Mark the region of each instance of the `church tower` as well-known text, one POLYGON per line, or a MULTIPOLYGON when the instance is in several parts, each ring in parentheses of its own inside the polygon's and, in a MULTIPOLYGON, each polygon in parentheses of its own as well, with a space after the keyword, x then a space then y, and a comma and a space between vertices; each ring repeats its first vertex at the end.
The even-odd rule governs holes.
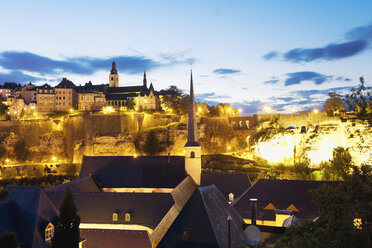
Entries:
POLYGON ((119 76, 117 72, 116 65, 115 61, 112 62, 112 67, 109 77, 109 87, 119 87, 119 76))
POLYGON ((143 83, 144 88, 148 89, 147 88, 147 82, 146 73, 144 70, 143 83))
POLYGON ((186 173, 190 175, 197 184, 200 185, 201 177, 201 147, 198 140, 198 133, 196 115, 196 105, 194 99, 193 79, 191 70, 190 91, 189 111, 188 116, 188 135, 187 142, 184 147, 185 149, 185 167, 186 173))

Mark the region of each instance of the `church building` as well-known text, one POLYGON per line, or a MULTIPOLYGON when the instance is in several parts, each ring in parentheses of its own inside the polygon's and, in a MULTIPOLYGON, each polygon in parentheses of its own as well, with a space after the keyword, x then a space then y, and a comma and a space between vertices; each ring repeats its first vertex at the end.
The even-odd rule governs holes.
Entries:
POLYGON ((111 106, 116 109, 135 109, 136 111, 149 110, 161 110, 160 103, 159 94, 155 91, 152 82, 148 88, 147 83, 146 72, 144 72, 142 85, 130 86, 119 86, 119 77, 115 61, 112 61, 112 68, 109 77, 109 87, 105 93, 107 105, 111 106))

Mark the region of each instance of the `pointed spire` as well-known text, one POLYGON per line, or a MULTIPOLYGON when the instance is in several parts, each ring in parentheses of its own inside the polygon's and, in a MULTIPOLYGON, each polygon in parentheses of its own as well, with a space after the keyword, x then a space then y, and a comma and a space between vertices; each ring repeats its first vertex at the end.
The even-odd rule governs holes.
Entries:
POLYGON ((200 146, 198 139, 198 133, 196 115, 196 106, 195 102, 194 97, 193 81, 192 70, 191 69, 190 89, 189 109, 188 118, 188 137, 187 142, 185 146, 200 146))
POLYGON ((144 70, 143 82, 143 86, 146 88, 147 88, 147 84, 146 71, 144 70))
POLYGON ((113 59, 112 65, 111 74, 117 74, 116 64, 114 60, 113 59))

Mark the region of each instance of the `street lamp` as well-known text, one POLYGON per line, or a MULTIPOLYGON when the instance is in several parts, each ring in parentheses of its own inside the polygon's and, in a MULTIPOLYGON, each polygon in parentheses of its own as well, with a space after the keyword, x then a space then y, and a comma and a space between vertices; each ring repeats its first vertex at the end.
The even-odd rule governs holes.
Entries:
POLYGON ((232 218, 230 215, 227 217, 228 227, 228 248, 231 248, 231 224, 232 218))

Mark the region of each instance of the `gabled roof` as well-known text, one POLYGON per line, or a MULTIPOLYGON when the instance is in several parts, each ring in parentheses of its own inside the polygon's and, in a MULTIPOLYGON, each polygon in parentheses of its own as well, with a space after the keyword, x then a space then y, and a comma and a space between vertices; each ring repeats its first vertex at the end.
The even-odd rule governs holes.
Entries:
POLYGON ((36 88, 40 89, 52 89, 52 87, 48 84, 47 83, 45 84, 36 88))
POLYGON ((147 231, 131 230, 122 230, 88 229, 80 229, 80 236, 87 240, 88 247, 99 248, 116 248, 120 247, 137 248, 152 248, 150 241, 149 236, 147 231))
POLYGON ((316 216, 317 208, 316 204, 312 201, 312 196, 309 190, 315 189, 324 184, 335 186, 339 183, 335 182, 323 181, 311 181, 289 180, 277 180, 261 179, 257 182, 232 203, 232 205, 239 213, 244 218, 251 218, 251 206, 249 198, 258 198, 257 207, 257 219, 262 220, 275 220, 275 215, 274 210, 269 209, 265 209, 270 203, 278 210, 290 210, 295 208, 300 211, 293 211, 292 214, 299 218, 308 219, 314 219, 316 216))
POLYGON ((91 175, 86 177, 77 179, 69 182, 44 189, 45 192, 64 192, 68 186, 72 191, 73 192, 100 192, 100 190, 96 183, 91 175))
POLYGON ((71 81, 66 78, 61 79, 63 80, 54 88, 66 88, 75 89, 76 87, 76 85, 71 81))
MULTIPOLYGON (((154 229, 158 224, 173 204, 173 200, 171 194, 167 193, 125 193, 103 192, 74 192, 74 199, 80 218, 81 223, 112 224, 131 224, 142 225, 154 229), (125 221, 125 213, 131 213, 131 220, 129 223, 125 221), (112 217, 113 213, 118 213, 118 221, 113 221, 112 217)), ((64 192, 46 192, 50 200, 57 206, 59 206, 64 196, 64 192)))
POLYGON ((243 220, 239 215, 230 205, 214 185, 198 187, 184 206, 162 239, 157 247, 175 247, 179 248, 192 247, 227 247, 228 239, 228 226, 227 217, 231 215, 232 219, 230 226, 231 228, 231 248, 238 248, 244 247, 244 243, 243 220), (186 236, 186 240, 182 239, 186 236))
POLYGON ((5 82, 1 87, 1 88, 8 89, 16 89, 17 87, 21 87, 21 85, 13 82, 5 82))
POLYGON ((93 85, 90 80, 87 84, 86 82, 84 86, 78 85, 80 86, 76 86, 76 91, 79 92, 89 92, 94 91, 103 92, 108 88, 108 84, 94 85, 93 85))
POLYGON ((84 156, 82 162, 79 178, 83 178, 92 174, 100 188, 175 188, 185 177, 184 156, 172 156, 168 158, 168 156, 140 156, 136 157, 130 156, 84 156))
POLYGON ((50 221, 51 223, 57 224, 59 213, 57 209, 51 202, 45 193, 39 187, 31 186, 8 186, 3 190, 9 193, 8 197, 0 201, 0 236, 6 231, 15 232, 17 239, 19 245, 27 247, 38 248, 51 247, 51 244, 44 242, 44 230, 50 221))
POLYGON ((251 187, 251 182, 248 175, 246 174, 212 174, 202 173, 201 178, 201 186, 205 186, 214 184, 226 199, 228 199, 228 194, 233 193, 235 198, 237 198, 242 194, 249 188, 251 187))

